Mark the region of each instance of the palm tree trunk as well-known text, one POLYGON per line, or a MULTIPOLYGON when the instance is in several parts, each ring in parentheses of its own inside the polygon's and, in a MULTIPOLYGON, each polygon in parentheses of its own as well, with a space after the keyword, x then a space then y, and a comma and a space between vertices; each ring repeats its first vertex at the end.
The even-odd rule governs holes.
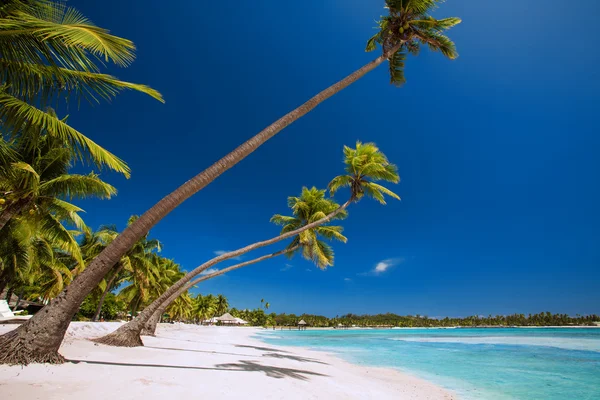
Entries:
POLYGON ((97 321, 99 317, 102 307, 104 301, 106 296, 108 293, 117 276, 123 268, 123 264, 119 263, 117 268, 115 272, 108 282, 107 283, 106 287, 101 296, 97 309, 93 318, 92 319, 93 322, 97 321))
POLYGON ((139 296, 134 302, 132 306, 131 311, 132 320, 136 318, 137 312, 142 299, 140 294, 139 296))
POLYGON ((14 287, 8 287, 7 293, 6 295, 6 299, 7 303, 10 303, 12 297, 14 293, 14 287))
POLYGON ((224 274, 231 271, 250 265, 255 264, 261 261, 292 252, 298 249, 301 246, 297 245, 289 249, 285 249, 281 251, 260 257, 241 263, 229 267, 201 277, 193 281, 187 283, 164 302, 160 306, 144 326, 141 335, 151 336, 155 336, 156 327, 160 319, 160 318, 171 303, 188 290, 195 285, 201 282, 224 274))
MULTIPOLYGON (((0 274, 0 293, 4 292, 4 291, 8 285, 11 279, 11 272, 7 266, 6 265, 0 274)), ((8 296, 8 291, 7 294, 8 296)))
POLYGON ((14 307, 13 312, 17 311, 18 306, 22 298, 24 291, 24 289, 21 289, 17 298, 17 300, 14 307))
POLYGON ((105 275, 135 243, 163 218, 184 201, 202 189, 223 173, 234 166, 279 132, 312 110, 322 102, 350 85, 383 63, 399 49, 400 45, 397 46, 318 94, 302 105, 278 120, 238 147, 233 151, 162 199, 126 229, 100 253, 74 281, 55 298, 52 304, 16 329, 0 337, 0 364, 27 364, 33 362, 48 362, 59 363, 65 360, 57 353, 69 324, 84 299, 98 284, 105 275))
POLYGON ((32 202, 32 197, 25 197, 18 200, 6 206, 2 212, 0 212, 0 230, 2 230, 7 223, 15 216, 20 214, 23 210, 30 206, 32 202))
POLYGON ((196 276, 205 270, 222 261, 242 255, 256 249, 269 245, 294 236, 304 231, 321 225, 329 221, 345 209, 355 200, 352 198, 337 209, 325 217, 321 219, 297 229, 268 240, 258 242, 214 258, 198 267, 187 274, 172 286, 141 312, 135 319, 120 327, 115 331, 107 335, 94 340, 95 342, 110 345, 127 347, 144 346, 140 336, 141 332, 147 322, 162 303, 177 292, 186 284, 196 276))

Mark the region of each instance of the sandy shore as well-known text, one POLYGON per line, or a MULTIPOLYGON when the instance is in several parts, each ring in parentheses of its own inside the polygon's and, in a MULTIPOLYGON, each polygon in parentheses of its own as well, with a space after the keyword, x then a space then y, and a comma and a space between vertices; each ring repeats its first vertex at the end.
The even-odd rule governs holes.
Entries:
MULTIPOLYGON (((303 349, 268 345, 251 337, 257 330, 253 328, 205 327, 190 325, 160 325, 156 337, 144 337, 145 348, 118 348, 98 345, 85 339, 100 336, 117 328, 120 323, 72 323, 60 351, 70 362, 63 365, 33 365, 26 367, 0 366, 0 392, 2 398, 23 400, 36 399, 52 400, 57 399, 161 399, 197 396, 212 398, 295 399, 456 399, 455 395, 426 381, 389 369, 356 366, 331 355, 303 349)), ((5 333, 15 326, 0 325, 0 333, 5 333)))

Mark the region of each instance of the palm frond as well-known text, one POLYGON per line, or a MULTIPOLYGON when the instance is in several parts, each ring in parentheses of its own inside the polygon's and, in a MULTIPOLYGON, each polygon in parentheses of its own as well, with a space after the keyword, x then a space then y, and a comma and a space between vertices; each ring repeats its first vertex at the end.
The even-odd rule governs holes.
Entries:
POLYGON ((381 202, 382 204, 386 204, 384 200, 384 196, 382 195, 387 195, 398 200, 402 200, 399 196, 390 190, 382 186, 372 182, 367 182, 363 185, 365 186, 365 192, 381 202), (377 193, 377 196, 372 194, 377 193), (368 188, 368 192, 367 190, 366 188, 368 188))
POLYGON ((64 122, 50 115, 7 93, 0 87, 0 119, 2 119, 6 127, 17 129, 30 123, 41 127, 46 130, 50 135, 54 135, 72 144, 73 148, 80 160, 84 160, 88 158, 100 168, 106 167, 130 177, 130 170, 126 163, 91 140, 64 122))
POLYGON ((417 35, 423 43, 428 45, 430 50, 435 51, 440 51, 442 54, 450 59, 456 59, 458 55, 455 44, 451 39, 444 35, 440 33, 433 30, 421 30, 417 35))
POLYGON ((112 76, 93 72, 76 70, 48 65, 0 59, 0 80, 8 85, 8 91, 17 97, 32 100, 40 96, 44 104, 50 98, 73 94, 89 101, 110 100, 116 96, 121 90, 127 89, 142 92, 164 103, 162 96, 159 92, 145 85, 121 81, 112 76))
POLYGON ((52 198, 50 203, 48 207, 49 211, 54 214, 59 221, 63 221, 68 224, 75 226, 78 230, 83 231, 87 230, 87 226, 81 217, 78 213, 83 211, 82 209, 72 204, 57 198, 52 198))
POLYGON ((342 188, 346 187, 350 187, 352 184, 352 179, 351 177, 346 175, 341 175, 343 176, 338 176, 332 179, 332 180, 328 185, 328 189, 330 193, 331 196, 334 196, 337 191, 342 188))
POLYGON ((40 231, 43 236, 48 238, 50 242, 54 244, 58 248, 67 252, 77 261, 81 267, 84 267, 84 263, 79 245, 72 235, 69 232, 60 222, 56 217, 49 213, 43 213, 40 217, 40 231))
POLYGON ((284 225, 293 223, 297 222, 297 218, 289 216, 285 216, 278 214, 276 214, 271 217, 270 222, 271 222, 277 225, 284 225))
POLYGON ((335 239, 345 243, 347 242, 347 238, 342 233, 344 228, 340 226, 320 226, 315 228, 315 231, 320 235, 330 240, 335 239))
POLYGON ((81 199, 92 197, 96 197, 102 199, 109 199, 117 193, 116 188, 100 179, 96 173, 91 173, 87 175, 65 174, 42 183, 39 187, 41 195, 63 197, 70 199, 76 198, 81 199))
POLYGON ((128 66, 134 59, 135 46, 131 41, 109 34, 107 30, 94 25, 78 11, 72 8, 66 8, 63 4, 47 2, 32 8, 31 12, 18 11, 4 19, 0 20, 0 37, 18 37, 31 38, 46 44, 53 50, 57 47, 54 42, 59 42, 66 48, 81 49, 107 61, 111 61, 120 66, 128 66))
POLYGON ((404 73, 405 62, 406 58, 406 52, 402 49, 400 49, 388 60, 389 64, 390 79, 391 83, 397 86, 402 86, 406 81, 404 73))

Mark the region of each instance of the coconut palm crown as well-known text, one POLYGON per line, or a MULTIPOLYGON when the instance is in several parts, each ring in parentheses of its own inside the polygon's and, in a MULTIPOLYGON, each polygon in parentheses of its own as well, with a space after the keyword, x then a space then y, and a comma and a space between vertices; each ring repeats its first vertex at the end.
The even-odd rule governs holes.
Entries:
POLYGON ((431 51, 439 51, 450 59, 456 59, 458 55, 454 42, 448 37, 442 33, 460 23, 462 19, 454 17, 439 19, 434 18, 430 14, 443 0, 386 0, 386 7, 389 11, 388 15, 382 16, 378 23, 378 32, 367 41, 366 51, 374 51, 379 43, 385 54, 396 47, 401 46, 389 58, 389 63, 391 83, 400 86, 406 82, 404 74, 404 64, 408 53, 415 55, 419 53, 421 45, 427 45, 431 51))
POLYGON ((357 142, 355 149, 344 145, 344 160, 346 175, 337 176, 329 183, 328 188, 332 197, 340 188, 346 187, 350 188, 351 194, 351 198, 355 201, 360 200, 365 194, 385 205, 385 195, 400 200, 399 196, 385 187, 374 182, 375 181, 384 181, 393 183, 397 183, 401 180, 398 174, 396 165, 390 163, 387 158, 374 143, 365 143, 357 142))
MULTIPOLYGON (((283 226, 281 234, 293 231, 325 217, 339 208, 339 204, 332 200, 325 197, 326 191, 314 187, 310 189, 303 187, 300 197, 288 197, 288 205, 292 210, 294 216, 284 216, 277 214, 271 218, 271 222, 283 226)), ((343 227, 324 224, 302 232, 295 236, 287 248, 289 249, 298 248, 287 254, 290 258, 296 251, 301 251, 304 258, 311 260, 321 269, 332 266, 334 261, 334 253, 332 248, 319 237, 331 240, 336 239, 346 244, 347 238, 342 234, 343 227)), ((348 215, 346 210, 342 210, 332 219, 345 219, 348 215)))

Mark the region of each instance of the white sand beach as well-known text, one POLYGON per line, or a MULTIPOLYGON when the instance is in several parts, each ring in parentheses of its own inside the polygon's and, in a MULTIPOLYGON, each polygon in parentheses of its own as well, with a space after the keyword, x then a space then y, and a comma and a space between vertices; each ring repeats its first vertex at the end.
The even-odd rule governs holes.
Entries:
MULTIPOLYGON (((133 399, 161 399, 187 397, 201 395, 206 398, 303 399, 457 399, 456 395, 431 383, 394 370, 353 365, 331 355, 299 348, 281 347, 266 344, 250 337, 258 331, 254 328, 205 327, 179 324, 160 324, 156 337, 144 337, 145 348, 116 348, 96 344, 86 339, 100 336, 117 328, 119 323, 75 323, 71 324, 60 352, 71 362, 61 365, 0 366, 0 398, 25 400, 34 399, 54 400, 133 399)), ((15 325, 0 325, 0 334, 14 329, 15 325)))

